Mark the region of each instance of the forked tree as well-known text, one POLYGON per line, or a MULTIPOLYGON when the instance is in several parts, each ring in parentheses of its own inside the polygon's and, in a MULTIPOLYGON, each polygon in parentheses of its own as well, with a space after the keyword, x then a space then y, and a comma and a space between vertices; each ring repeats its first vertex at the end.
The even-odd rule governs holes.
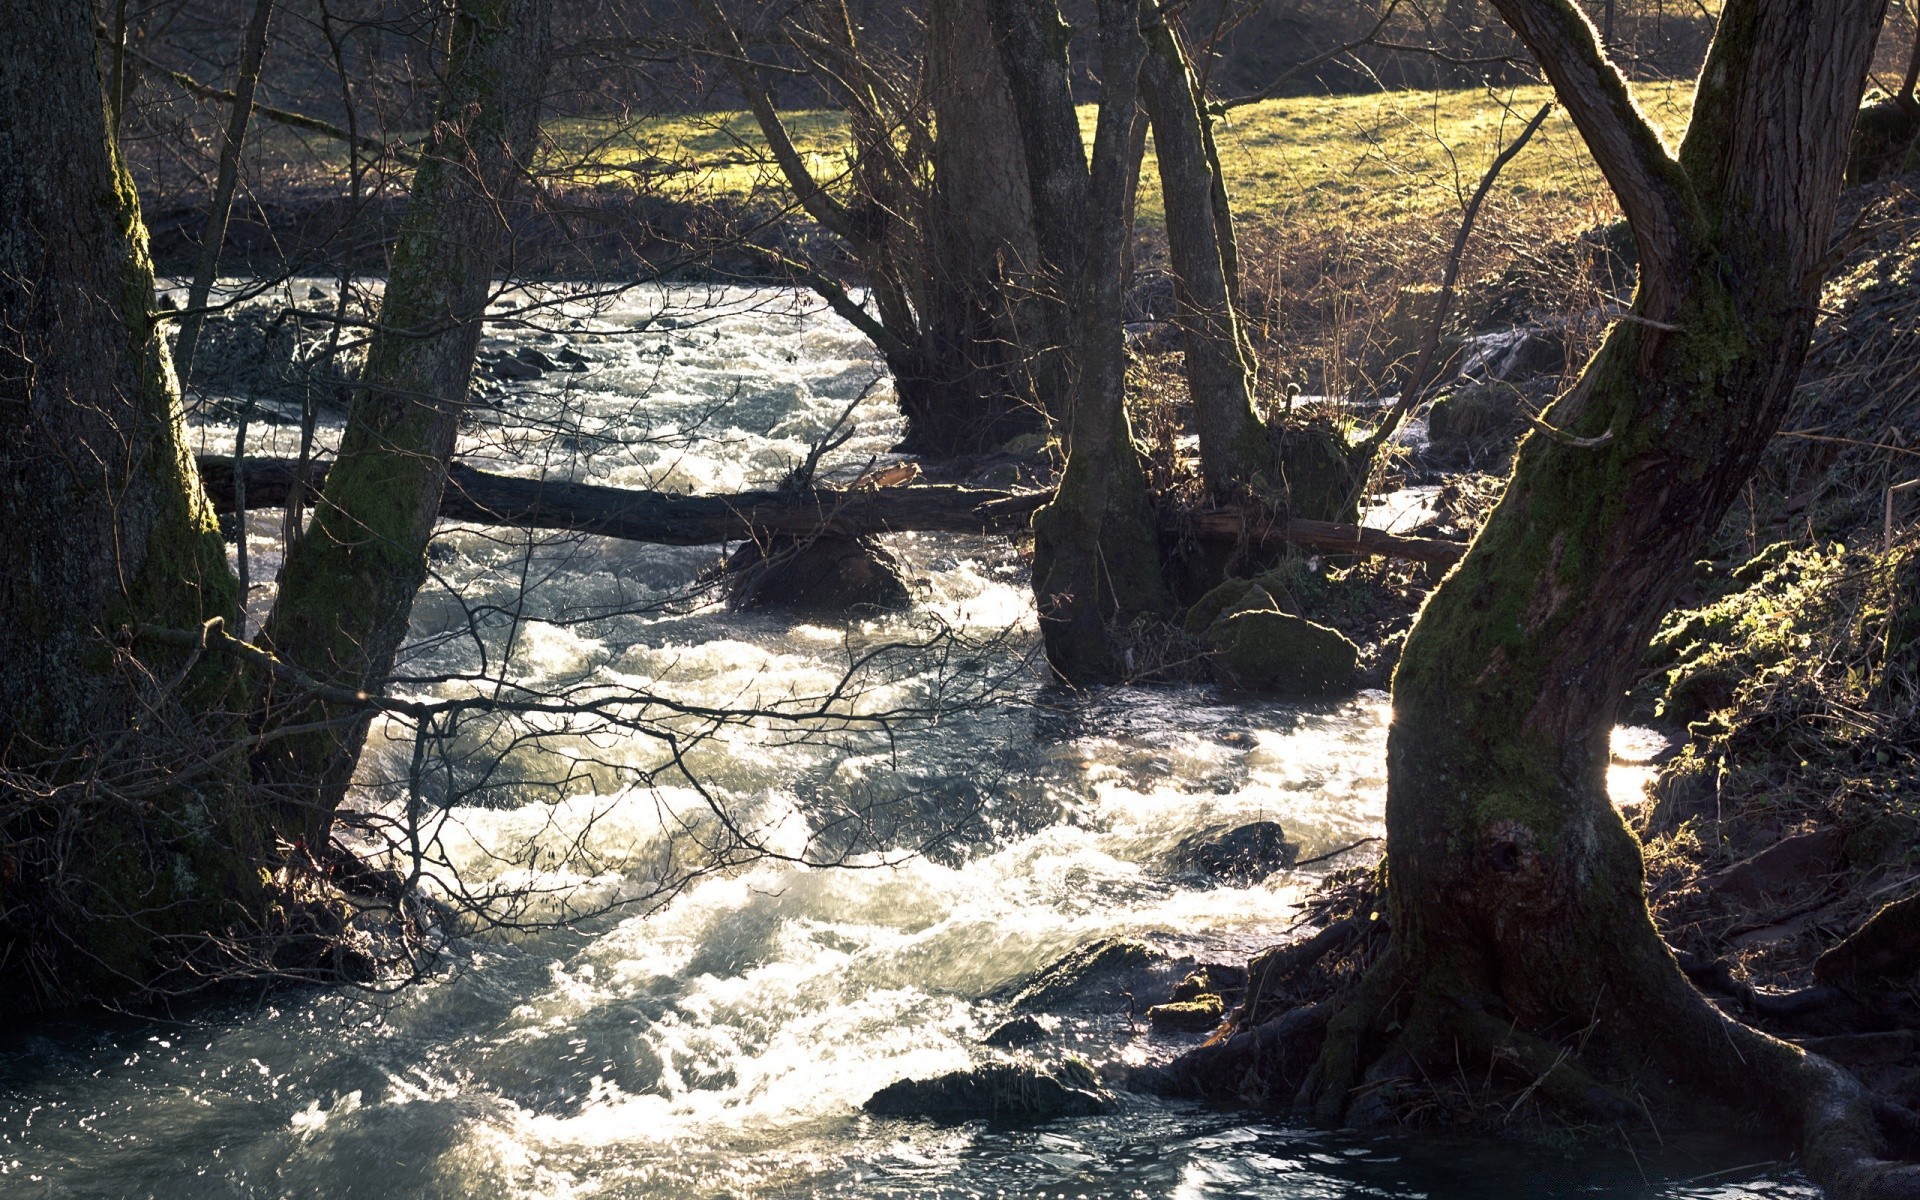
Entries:
POLYGON ((1727 1018, 1690 986, 1649 918, 1640 847, 1608 800, 1608 738, 1636 662, 1706 537, 1717 527, 1782 421, 1803 361, 1829 256, 1843 167, 1884 0, 1729 0, 1700 76, 1691 120, 1677 151, 1651 125, 1575 0, 1495 0, 1548 75, 1632 224, 1642 274, 1632 309, 1519 451, 1508 488, 1469 552, 1423 608, 1395 676, 1389 745, 1388 872, 1393 915, 1391 948, 1332 1019, 1298 1101, 1328 1119, 1391 1100, 1396 1083, 1463 1060, 1505 1065, 1556 1103, 1609 1124, 1636 1120, 1636 1092, 1675 1103, 1703 1096, 1765 1119, 1799 1138, 1809 1170, 1839 1197, 1920 1196, 1920 1168, 1888 1162, 1870 1101, 1853 1078, 1826 1061, 1727 1018))
MULTIPOLYGON (((382 687, 407 632, 414 597, 427 577, 426 555, 470 387, 482 322, 509 239, 509 208, 531 167, 551 50, 548 0, 463 0, 454 13, 449 61, 431 137, 421 153, 362 377, 351 404, 342 440, 306 534, 292 546, 280 574, 280 592, 259 640, 285 661, 326 686, 356 691, 382 687)), ((358 760, 373 711, 318 699, 306 688, 281 684, 254 718, 263 738, 255 759, 256 781, 274 797, 281 835, 320 851, 358 760)))

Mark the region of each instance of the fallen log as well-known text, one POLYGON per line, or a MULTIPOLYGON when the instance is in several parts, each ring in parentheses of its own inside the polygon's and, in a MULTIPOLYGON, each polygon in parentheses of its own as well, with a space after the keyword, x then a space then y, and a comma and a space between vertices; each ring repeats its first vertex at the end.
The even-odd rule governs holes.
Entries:
MULTIPOLYGON (((651 543, 690 546, 749 540, 757 535, 866 534, 906 531, 1005 533, 1027 529, 1034 511, 1051 498, 1048 492, 1021 493, 943 485, 790 493, 759 491, 717 496, 696 496, 497 474, 454 462, 442 500, 441 517, 456 521, 576 532, 651 543)), ((1229 508, 1168 517, 1169 533, 1209 542, 1300 545, 1330 553, 1353 553, 1449 564, 1465 553, 1463 544, 1437 539, 1404 537, 1343 523, 1287 519, 1229 508)), ((283 507, 294 486, 297 463, 289 459, 247 459, 245 491, 250 509, 283 507)), ((197 460, 204 485, 218 513, 233 511, 234 463, 225 456, 201 455, 197 460)), ((327 464, 319 461, 309 467, 310 504, 324 482, 327 464)))

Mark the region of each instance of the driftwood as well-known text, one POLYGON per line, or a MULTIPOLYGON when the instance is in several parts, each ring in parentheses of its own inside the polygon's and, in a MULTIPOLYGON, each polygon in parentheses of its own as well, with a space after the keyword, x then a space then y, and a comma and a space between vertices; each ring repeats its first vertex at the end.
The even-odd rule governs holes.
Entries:
MULTIPOLYGON (((444 520, 568 531, 660 544, 706 545, 776 534, 866 534, 912 530, 963 533, 1006 533, 1027 529, 1034 511, 1050 499, 1050 492, 1022 493, 941 485, 789 493, 761 491, 718 496, 696 496, 501 475, 456 462, 451 466, 440 509, 444 520)), ((1460 542, 1406 537, 1342 523, 1286 519, 1251 510, 1223 509, 1170 516, 1170 532, 1204 542, 1301 545, 1326 552, 1380 555, 1444 564, 1457 560, 1466 549, 1460 542)), ((286 459, 247 459, 244 490, 250 508, 283 507, 294 485, 296 462, 286 459)), ((217 512, 233 511, 235 479, 231 458, 203 454, 197 458, 203 482, 217 512)), ((319 461, 309 468, 309 488, 317 495, 328 465, 319 461)))

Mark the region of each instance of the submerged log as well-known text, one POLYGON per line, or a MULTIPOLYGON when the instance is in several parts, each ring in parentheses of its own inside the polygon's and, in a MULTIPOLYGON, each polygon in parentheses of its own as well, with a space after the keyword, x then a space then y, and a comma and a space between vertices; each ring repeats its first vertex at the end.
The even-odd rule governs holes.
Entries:
MULTIPOLYGON (((659 544, 706 545, 776 534, 807 535, 821 532, 854 535, 904 531, 1007 533, 1027 529, 1034 511, 1051 498, 1050 492, 1020 493, 942 485, 796 493, 759 491, 717 496, 697 496, 502 475, 454 462, 439 511, 442 519, 584 533, 659 544)), ((1286 519, 1252 511, 1226 509, 1170 516, 1168 532, 1200 540, 1273 546, 1289 543, 1327 552, 1389 556, 1448 565, 1464 554, 1464 544, 1437 539, 1404 537, 1344 523, 1286 519)), ((246 461, 245 492, 249 508, 283 507, 293 487, 297 463, 288 459, 250 459, 246 461)), ((234 463, 226 456, 200 455, 198 461, 202 480, 217 512, 233 511, 234 463)), ((316 497, 328 465, 318 461, 310 466, 308 488, 316 497)))

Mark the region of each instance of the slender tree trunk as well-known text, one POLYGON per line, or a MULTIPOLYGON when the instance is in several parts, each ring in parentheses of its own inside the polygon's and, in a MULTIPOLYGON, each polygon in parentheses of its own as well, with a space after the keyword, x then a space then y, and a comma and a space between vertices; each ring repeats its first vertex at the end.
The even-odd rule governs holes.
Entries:
POLYGON ((89 6, 54 0, 19 0, 0 24, 0 502, 0 864, 0 958, 16 975, 1 1010, 128 993, 204 946, 187 935, 243 924, 257 895, 262 831, 246 801, 238 723, 223 715, 236 688, 231 666, 141 645, 141 626, 192 627, 237 615, 237 589, 214 518, 186 450, 171 366, 153 316, 153 276, 136 193, 110 135, 89 6))
POLYGON ((177 374, 183 391, 191 382, 193 363, 207 305, 217 272, 238 180, 240 161, 265 51, 274 0, 256 0, 242 40, 230 117, 221 145, 215 187, 204 229, 200 256, 174 350, 177 374))
MULTIPOLYGON (((414 595, 425 579, 425 556, 468 390, 485 307, 509 237, 505 211, 531 161, 549 58, 548 0, 461 0, 432 140, 423 153, 398 239, 376 331, 341 446, 307 533, 289 553, 280 577, 280 593, 261 635, 277 654, 325 684, 365 690, 382 686, 405 635, 414 595)), ((266 699, 265 728, 303 727, 264 743, 255 770, 275 796, 283 835, 320 849, 351 778, 370 716, 276 692, 266 699)))
POLYGON ((1101 0, 1099 6, 1101 91, 1092 166, 1083 209, 1087 221, 1068 349, 1067 461, 1055 499, 1035 515, 1034 587, 1048 658, 1061 677, 1078 684, 1123 678, 1131 667, 1112 631, 1140 616, 1163 612, 1169 606, 1160 566, 1155 520, 1125 407, 1124 298, 1119 284, 1127 229, 1124 218, 1133 122, 1138 119, 1138 79, 1143 52, 1137 0, 1101 0))
POLYGON ((1032 202, 1039 267, 1028 276, 1040 339, 1028 355, 1036 395, 1052 399, 1055 426, 1066 427, 1069 379, 1067 347, 1075 322, 1072 310, 1090 230, 1085 221, 1089 186, 1086 149, 1075 110, 1068 50, 1072 32, 1062 18, 1056 0, 984 0, 1017 115, 1032 202))
POLYGON ((1834 1067, 1727 1019, 1690 987, 1654 929, 1644 899, 1641 851, 1606 796, 1607 740, 1632 669, 1704 539, 1718 524, 1783 418, 1809 339, 1851 128, 1884 0, 1732 0, 1725 8, 1678 158, 1645 121, 1573 0, 1495 0, 1546 70, 1630 218, 1644 268, 1633 320, 1616 326, 1576 387, 1522 446, 1507 491, 1466 557, 1429 600, 1409 638, 1394 681, 1394 720, 1389 734, 1388 865, 1394 913, 1392 950, 1333 1023, 1301 1098, 1324 1115, 1380 1113, 1421 1069, 1453 1070, 1463 1053, 1537 1087, 1539 1095, 1606 1122, 1635 1120, 1635 1089, 1671 1103, 1704 1093, 1797 1131, 1811 1171, 1841 1195, 1913 1195, 1914 1177, 1877 1161, 1878 1133, 1858 1085, 1834 1067))
POLYGON ((1204 481, 1216 496, 1251 484, 1257 475, 1272 475, 1273 454, 1266 431, 1252 404, 1252 375, 1216 219, 1214 166, 1207 142, 1207 125, 1191 70, 1173 27, 1162 21, 1146 31, 1148 51, 1142 70, 1142 90, 1152 123, 1162 190, 1178 318, 1185 343, 1185 370, 1194 411, 1204 481))

